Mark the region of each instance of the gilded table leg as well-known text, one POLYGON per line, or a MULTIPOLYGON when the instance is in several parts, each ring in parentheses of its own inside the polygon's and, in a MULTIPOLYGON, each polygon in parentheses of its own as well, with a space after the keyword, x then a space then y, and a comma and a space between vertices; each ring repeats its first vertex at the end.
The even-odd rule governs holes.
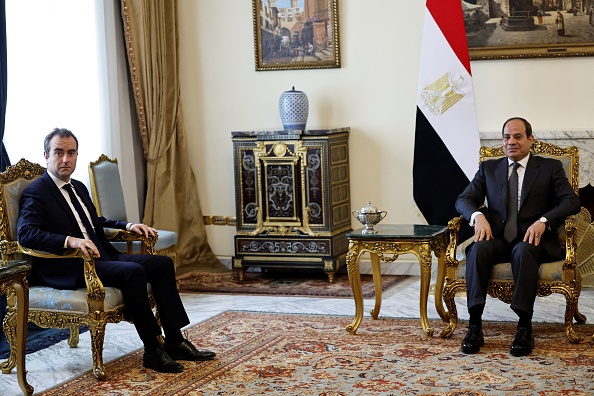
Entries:
POLYGON ((374 307, 370 312, 373 319, 377 319, 380 311, 382 298, 382 291, 381 276, 380 261, 377 253, 370 252, 370 256, 371 260, 373 277, 375 292, 375 303, 374 307))
POLYGON ((355 334, 363 318, 363 297, 359 267, 359 259, 362 252, 360 252, 358 243, 351 241, 349 244, 349 250, 346 257, 348 275, 354 298, 355 306, 355 317, 352 323, 346 326, 347 331, 351 334, 355 334))
POLYGON ((445 280, 445 253, 443 249, 440 248, 435 252, 438 257, 438 268, 436 281, 435 294, 435 306, 438 313, 443 322, 449 322, 449 313, 444 309, 443 300, 443 291, 445 280))
POLYGON ((429 287, 431 275, 431 252, 429 247, 429 243, 423 242, 417 247, 417 256, 419 260, 421 273, 420 307, 420 314, 422 326, 425 334, 431 337, 434 330, 429 326, 427 312, 427 304, 429 291, 429 287))
POLYGON ((25 284, 26 280, 23 279, 23 283, 15 283, 14 287, 16 294, 18 307, 17 312, 17 375, 19 384, 22 390, 25 395, 33 395, 33 387, 27 383, 26 378, 25 359, 28 316, 29 299, 28 292, 28 288, 25 284))

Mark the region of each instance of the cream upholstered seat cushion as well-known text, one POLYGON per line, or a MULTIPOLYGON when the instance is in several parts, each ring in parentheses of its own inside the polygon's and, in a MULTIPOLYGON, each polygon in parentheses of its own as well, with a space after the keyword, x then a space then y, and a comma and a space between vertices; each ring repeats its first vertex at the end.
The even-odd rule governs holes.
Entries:
MULTIPOLYGON (((87 288, 81 288, 74 290, 64 290, 56 289, 46 286, 33 286, 29 288, 29 309, 70 311, 74 313, 88 314, 87 292, 87 288)), ((123 295, 120 289, 112 287, 104 287, 105 293, 104 311, 110 311, 124 305, 123 295)), ((147 287, 150 296, 152 290, 150 284, 147 287)))
MULTIPOLYGON (((563 270, 564 260, 563 260, 541 264, 539 271, 539 281, 563 281, 563 270)), ((506 280, 513 281, 513 275, 511 265, 511 263, 499 263, 494 266, 491 273, 491 280, 506 280)), ((458 271, 458 279, 465 279, 466 263, 465 259, 461 261, 458 271)))
MULTIPOLYGON (((87 288, 80 288, 76 290, 62 290, 44 286, 32 286, 29 290, 29 303, 30 309, 71 311, 84 314, 88 314, 88 304, 86 299, 87 293, 87 288)), ((105 287, 105 310, 108 311, 117 307, 123 305, 123 298, 120 290, 110 287, 105 287)))

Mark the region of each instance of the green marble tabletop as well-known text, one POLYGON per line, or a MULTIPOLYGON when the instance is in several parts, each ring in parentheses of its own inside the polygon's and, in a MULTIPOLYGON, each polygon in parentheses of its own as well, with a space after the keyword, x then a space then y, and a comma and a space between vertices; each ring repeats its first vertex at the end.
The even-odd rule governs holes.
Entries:
POLYGON ((12 261, 0 261, 0 280, 9 278, 14 275, 23 272, 28 271, 32 268, 26 261, 18 260, 12 261))
POLYGON ((373 227, 378 233, 364 233, 365 228, 359 228, 347 234, 347 238, 352 239, 385 240, 394 239, 408 240, 430 239, 447 231, 447 226, 410 224, 380 224, 373 227))

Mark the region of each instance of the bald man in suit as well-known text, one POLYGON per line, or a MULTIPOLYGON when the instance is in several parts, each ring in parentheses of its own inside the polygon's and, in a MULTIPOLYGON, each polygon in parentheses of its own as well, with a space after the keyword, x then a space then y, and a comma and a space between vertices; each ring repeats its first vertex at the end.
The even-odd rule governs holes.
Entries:
MULTIPOLYGON (((84 184, 70 177, 76 167, 78 152, 78 141, 72 132, 66 129, 55 128, 44 140, 44 154, 47 164, 47 172, 24 189, 21 197, 18 227, 18 241, 23 246, 62 255, 66 248, 81 249, 85 255, 94 255, 96 272, 104 285, 120 289, 134 325, 144 345, 143 365, 158 372, 179 373, 185 368, 175 360, 199 361, 208 360, 215 358, 215 352, 198 349, 181 335, 181 328, 189 324, 189 320, 176 287, 175 268, 172 260, 165 256, 120 254, 108 241, 103 231, 103 227, 126 229, 140 234, 155 235, 157 231, 143 224, 124 223, 99 217, 84 184), (147 281, 151 285, 165 335, 165 345, 160 344, 161 329, 149 305, 147 289, 147 281)), ((82 259, 49 259, 33 258, 30 283, 34 285, 46 285, 60 289, 74 289, 85 286, 82 259)))
POLYGON ((568 181, 560 160, 530 155, 530 149, 534 141, 531 124, 523 118, 515 117, 504 122, 502 133, 505 158, 482 162, 473 180, 458 198, 455 205, 457 210, 474 228, 474 239, 467 251, 466 273, 467 303, 470 318, 468 331, 461 344, 461 352, 469 354, 477 353, 484 344, 484 334, 482 328, 482 316, 486 301, 487 287, 493 266, 498 263, 511 262, 515 288, 510 308, 518 315, 518 327, 509 352, 514 356, 523 356, 531 353, 534 345, 532 322, 533 308, 536 296, 539 267, 541 263, 563 259, 565 252, 558 239, 557 230, 567 216, 579 213, 580 201, 568 181), (516 179, 517 192, 508 193, 514 190, 507 181, 516 179), (485 210, 479 209, 486 202, 485 210))

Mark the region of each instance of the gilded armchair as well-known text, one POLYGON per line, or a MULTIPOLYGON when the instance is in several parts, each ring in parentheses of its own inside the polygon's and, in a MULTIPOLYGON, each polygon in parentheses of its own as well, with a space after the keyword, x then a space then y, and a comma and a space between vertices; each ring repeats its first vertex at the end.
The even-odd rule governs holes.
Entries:
MULTIPOLYGON (((43 175, 46 169, 37 164, 21 159, 18 163, 6 169, 0 176, 0 251, 3 260, 11 260, 20 259, 29 261, 32 256, 46 258, 82 258, 84 262, 84 269, 86 288, 74 290, 60 290, 45 286, 29 286, 29 304, 28 321, 44 328, 70 328, 68 344, 72 347, 76 347, 79 340, 79 327, 85 325, 89 327, 93 362, 93 374, 100 380, 107 378, 102 356, 106 323, 118 323, 124 319, 125 308, 121 291, 116 288, 103 286, 95 270, 94 259, 84 257, 80 250, 70 250, 64 255, 56 255, 23 247, 16 240, 20 197, 23 190, 32 182, 43 175)), ((3 373, 9 373, 15 365, 17 355, 16 346, 16 312, 13 301, 8 299, 8 312, 5 317, 3 327, 10 349, 10 356, 0 367, 3 373)), ((145 250, 150 253, 154 252, 154 239, 141 236, 129 231, 118 230, 110 235, 120 241, 139 240, 145 245, 145 250)), ((151 295, 151 303, 154 308, 154 300, 151 295)))
MULTIPOLYGON (((584 323, 587 318, 578 311, 578 300, 580 295, 582 282, 577 265, 577 232, 578 216, 590 216, 584 207, 581 214, 568 217, 558 231, 560 244, 565 247, 566 255, 564 260, 548 263, 543 263, 540 268, 537 295, 542 297, 557 293, 564 295, 566 302, 564 321, 568 340, 575 343, 579 339, 573 328, 572 321, 574 317, 578 323, 584 323)), ((466 220, 459 216, 448 222, 450 240, 446 250, 446 272, 443 298, 449 312, 449 325, 442 331, 441 336, 445 338, 451 336, 457 326, 458 316, 454 298, 457 292, 466 292, 464 248, 470 241, 459 241, 460 230, 466 220)), ((545 142, 535 141, 531 150, 531 154, 555 158, 561 161, 571 186, 577 194, 579 189, 578 179, 579 173, 579 153, 578 148, 574 146, 563 148, 545 142)), ((488 295, 510 304, 515 286, 510 263, 496 264, 492 271, 488 291, 488 295)), ((503 147, 494 148, 481 147, 479 162, 504 157, 503 147)))
MULTIPOLYGON (((89 164, 89 173, 92 198, 96 208, 98 215, 103 216, 112 220, 127 221, 127 217, 122 186, 119 172, 117 159, 111 159, 103 154, 97 160, 89 164)), ((176 269, 178 264, 176 247, 177 241, 177 233, 166 230, 158 230, 158 236, 154 246, 156 254, 165 255, 171 257, 175 264, 176 269)), ((141 245, 137 243, 131 243, 111 242, 120 252, 138 253, 141 245)))

